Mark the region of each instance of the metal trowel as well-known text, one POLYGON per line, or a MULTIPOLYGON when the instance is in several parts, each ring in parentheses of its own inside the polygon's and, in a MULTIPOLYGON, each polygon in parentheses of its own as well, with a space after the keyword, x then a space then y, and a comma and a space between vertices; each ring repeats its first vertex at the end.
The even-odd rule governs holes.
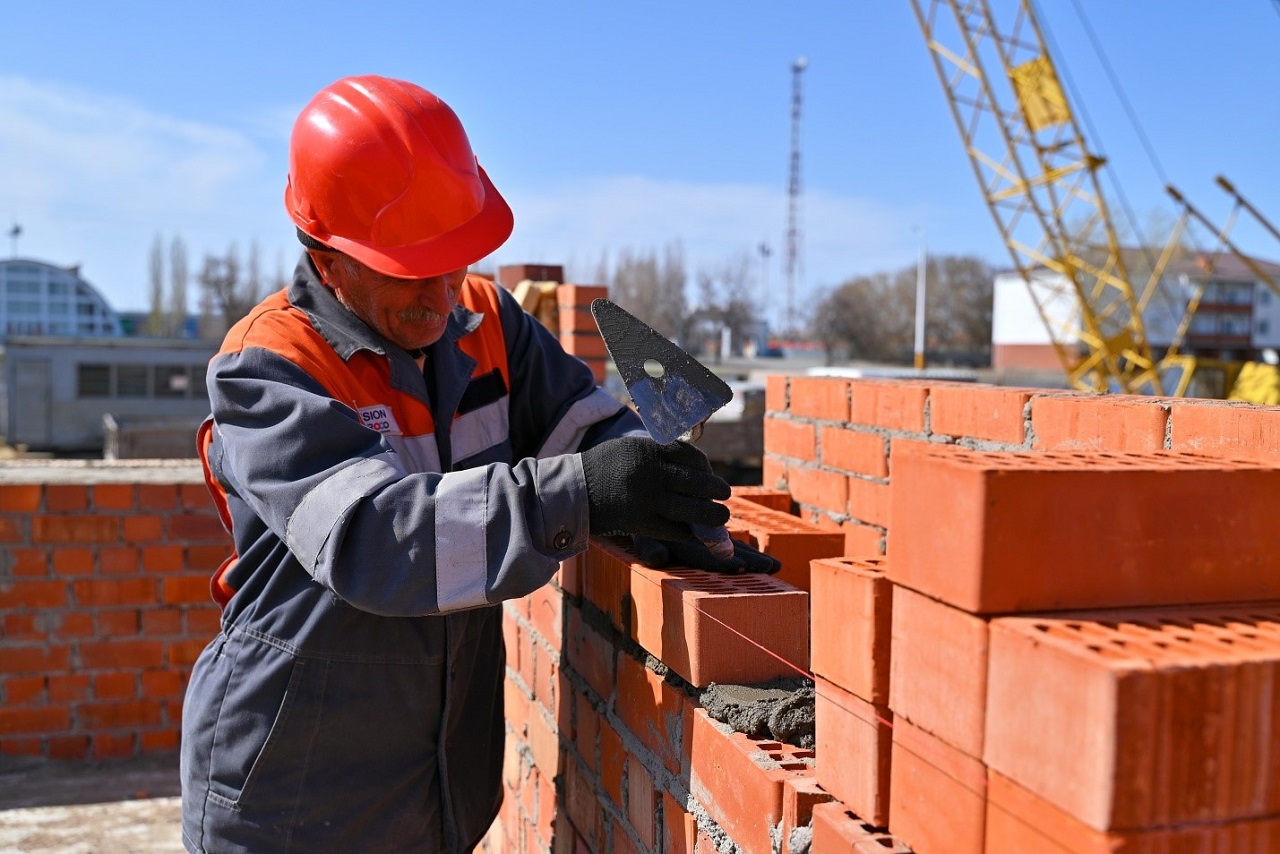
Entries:
MULTIPOLYGON (((686 352, 636 317, 609 300, 601 298, 591 302, 591 312, 640 418, 653 439, 661 444, 670 444, 680 440, 695 441, 701 433, 702 423, 733 398, 732 389, 720 378, 686 352)), ((733 546, 725 527, 711 528, 694 525, 694 533, 718 558, 727 559, 733 556, 733 546)))

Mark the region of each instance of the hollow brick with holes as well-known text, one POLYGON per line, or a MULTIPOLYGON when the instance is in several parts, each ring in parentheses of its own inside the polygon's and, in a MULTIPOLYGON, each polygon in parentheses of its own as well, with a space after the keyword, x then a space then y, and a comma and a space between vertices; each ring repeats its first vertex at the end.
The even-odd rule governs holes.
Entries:
POLYGON ((1280 765, 1280 663, 1280 604, 1134 610, 995 619, 991 625, 985 760, 991 768, 1097 831, 1111 831, 1280 815, 1280 791, 1274 772, 1280 765))
POLYGON ((1272 507, 1280 505, 1280 468, 1166 452, 1139 455, 1077 452, 987 452, 915 442, 894 442, 889 548, 892 580, 977 614, 1006 614, 1048 610, 1280 599, 1280 550, 1275 549, 1272 507), (1205 507, 1213 507, 1212 521, 1205 515, 1205 507))
POLYGON ((891 653, 893 587, 885 570, 885 559, 880 557, 838 557, 811 561, 811 631, 810 656, 813 673, 868 702, 883 705, 888 702, 891 653))
POLYGON ((691 793, 745 854, 772 854, 771 832, 782 820, 784 779, 813 777, 814 752, 778 742, 753 739, 713 720, 703 708, 693 708, 691 764, 689 774, 691 793))
POLYGON ((775 577, 801 590, 808 590, 810 564, 811 560, 841 556, 844 546, 844 535, 783 512, 770 509, 739 498, 730 498, 725 503, 730 511, 733 524, 749 531, 760 550, 780 560, 782 567, 775 577))
POLYGON ((821 854, 912 854, 911 850, 881 827, 877 827, 851 811, 845 804, 835 801, 816 805, 813 810, 811 851, 821 854))

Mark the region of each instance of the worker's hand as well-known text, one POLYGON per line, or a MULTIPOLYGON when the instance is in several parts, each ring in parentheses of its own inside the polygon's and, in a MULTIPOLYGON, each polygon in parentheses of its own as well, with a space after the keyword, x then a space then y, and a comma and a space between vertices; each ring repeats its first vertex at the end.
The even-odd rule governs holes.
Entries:
POLYGON ((689 539, 677 541, 664 541, 641 535, 633 535, 633 547, 642 564, 655 568, 673 567, 677 566, 727 574, 761 573, 774 574, 782 568, 780 561, 738 540, 732 540, 735 554, 730 558, 716 558, 707 546, 697 539, 689 539))
POLYGON ((604 442, 580 453, 587 486, 591 533, 596 535, 615 534, 641 534, 664 539, 682 540, 691 536, 690 523, 714 526, 723 526, 729 519, 729 509, 716 501, 726 499, 731 495, 730 486, 713 472, 704 453, 684 441, 662 446, 648 437, 625 437, 604 442))

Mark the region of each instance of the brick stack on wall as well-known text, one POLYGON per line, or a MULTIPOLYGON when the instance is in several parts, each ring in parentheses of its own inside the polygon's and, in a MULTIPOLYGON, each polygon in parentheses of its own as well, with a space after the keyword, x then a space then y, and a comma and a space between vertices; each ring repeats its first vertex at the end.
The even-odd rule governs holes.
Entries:
POLYGON ((812 563, 812 666, 817 687, 817 783, 838 800, 813 810, 814 850, 854 851, 847 835, 871 825, 916 852, 1280 850, 1280 786, 1276 784, 1280 649, 1280 558, 1268 518, 1280 495, 1280 408, 1205 401, 1178 401, 967 385, 777 377, 770 381, 764 488, 788 488, 803 519, 844 531, 851 555, 812 563))

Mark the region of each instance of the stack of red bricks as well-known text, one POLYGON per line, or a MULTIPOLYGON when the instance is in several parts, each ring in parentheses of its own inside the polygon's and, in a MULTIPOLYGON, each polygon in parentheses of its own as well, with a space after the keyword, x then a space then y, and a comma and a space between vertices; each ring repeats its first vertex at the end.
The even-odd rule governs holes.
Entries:
MULTIPOLYGON (((609 296, 607 287, 595 285, 558 284, 554 291, 557 306, 555 327, 551 331, 557 334, 562 347, 569 353, 576 356, 591 367, 598 383, 603 384, 607 376, 608 353, 590 310, 592 300, 609 296)), ((515 289, 522 281, 560 283, 564 277, 563 267, 556 265, 520 264, 501 266, 498 271, 497 282, 508 289, 515 289)))
POLYGON ((858 821, 882 827, 917 852, 1280 851, 1280 744, 1274 737, 1280 718, 1280 561, 1268 517, 1280 494, 1280 408, 985 387, 779 377, 772 385, 766 486, 788 486, 810 520, 843 528, 851 540, 886 544, 888 554, 813 563, 812 665, 817 685, 817 782, 840 801, 814 810, 815 851, 853 851, 858 821), (813 436, 812 450, 796 437, 813 436))

